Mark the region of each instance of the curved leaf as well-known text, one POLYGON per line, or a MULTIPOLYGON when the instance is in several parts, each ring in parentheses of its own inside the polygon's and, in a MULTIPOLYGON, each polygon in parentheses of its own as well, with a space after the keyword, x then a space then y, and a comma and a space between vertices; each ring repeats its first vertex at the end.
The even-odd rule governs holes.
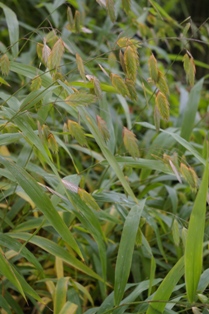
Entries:
POLYGON ((50 254, 60 257, 63 261, 82 272, 95 279, 103 281, 101 277, 98 275, 90 268, 84 264, 63 248, 59 245, 43 237, 34 235, 32 238, 30 233, 9 233, 9 236, 23 240, 34 244, 46 251, 50 254))

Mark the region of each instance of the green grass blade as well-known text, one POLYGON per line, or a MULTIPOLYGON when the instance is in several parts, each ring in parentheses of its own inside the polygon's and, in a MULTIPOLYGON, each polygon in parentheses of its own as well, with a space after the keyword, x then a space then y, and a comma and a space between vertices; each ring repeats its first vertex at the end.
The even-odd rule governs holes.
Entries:
POLYGON ((113 127, 114 122, 114 118, 112 115, 112 111, 111 113, 109 103, 105 94, 103 92, 102 97, 98 102, 99 102, 100 114, 101 118, 106 122, 108 130, 111 135, 108 141, 107 145, 110 150, 113 153, 115 151, 116 145, 116 140, 114 126, 113 127))
MULTIPOLYGON (((42 85, 45 87, 47 87, 53 83, 53 82, 50 76, 44 73, 44 72, 37 68, 32 66, 21 63, 20 63, 13 61, 11 63, 11 71, 27 77, 31 79, 33 79, 36 75, 40 75, 42 80, 42 85)), ((93 83, 89 82, 86 82, 74 81, 69 83, 71 84, 69 85, 82 87, 84 88, 93 89, 93 83)), ((110 85, 103 83, 101 83, 101 87, 102 91, 113 93, 117 92, 116 91, 115 88, 110 85)), ((63 87, 63 84, 59 84, 62 85, 63 87)))
MULTIPOLYGON (((128 307, 130 303, 135 301, 141 293, 148 289, 150 285, 150 280, 145 280, 147 281, 143 281, 138 284, 127 284, 126 287, 125 291, 127 291, 131 286, 131 288, 135 287, 131 293, 120 303, 121 307, 118 308, 113 312, 114 306, 114 292, 110 293, 106 299, 103 302, 99 308, 97 312, 97 314, 109 313, 114 313, 121 314, 125 312, 128 307)), ((156 279, 152 281, 152 286, 154 286, 161 282, 161 279, 156 279)))
POLYGON ((135 242, 141 216, 146 200, 142 200, 139 204, 132 207, 125 221, 118 252, 117 261, 116 260, 115 278, 114 293, 115 303, 116 307, 120 302, 122 300, 123 296, 130 272, 135 242))
MULTIPOLYGON (((171 136, 180 144, 190 152, 204 165, 205 165, 205 161, 193 146, 187 141, 179 135, 176 133, 172 133, 172 132, 161 129, 160 130, 160 131, 170 135, 171 136)), ((143 126, 154 130, 155 129, 154 126, 149 123, 145 122, 139 122, 135 123, 143 126)))
POLYGON ((26 248, 24 247, 22 247, 22 245, 14 239, 5 234, 1 233, 0 234, 0 243, 2 247, 4 247, 3 246, 20 253, 23 256, 31 263, 33 264, 38 271, 43 272, 43 269, 41 265, 31 252, 26 248))
MULTIPOLYGON (((125 166, 129 166, 134 168, 147 169, 159 171, 166 173, 172 173, 168 168, 162 161, 150 159, 140 158, 135 159, 131 157, 116 157, 116 161, 120 164, 125 166)), ((102 164, 106 165, 106 161, 102 161, 102 164)))
POLYGON ((153 281, 155 277, 156 267, 156 262, 154 257, 153 256, 152 254, 151 258, 150 273, 150 283, 148 292, 148 296, 152 295, 151 294, 153 281))
POLYGON ((161 18, 165 18, 174 23, 175 23, 176 26, 179 26, 175 20, 173 20, 171 16, 166 12, 162 6, 158 4, 158 2, 153 0, 149 0, 150 3, 156 11, 156 12, 160 17, 161 18))
POLYGON ((181 133, 180 136, 186 140, 189 141, 194 125, 197 111, 200 99, 200 95, 202 90, 204 79, 203 77, 202 79, 197 82, 192 89, 189 95, 189 97, 184 114, 183 120, 182 123, 181 133))
MULTIPOLYGON (((20 111, 28 110, 32 108, 40 101, 46 97, 48 93, 48 102, 50 101, 50 97, 52 93, 56 88, 57 90, 57 86, 52 86, 44 89, 30 92, 25 98, 20 107, 20 111)), ((45 99, 45 100, 47 104, 47 99, 45 99)))
POLYGON ((102 267, 102 276, 104 281, 106 281, 106 271, 107 267, 106 262, 106 246, 104 242, 105 238, 105 237, 102 231, 100 223, 96 215, 95 211, 90 209, 79 196, 78 194, 69 191, 68 195, 70 199, 70 200, 76 209, 75 213, 79 219, 93 237, 97 243, 98 247, 99 254, 102 267))
POLYGON ((25 294, 30 296, 34 299, 39 301, 40 303, 41 299, 37 293, 31 286, 31 285, 27 283, 27 282, 21 274, 20 276, 20 274, 14 267, 14 273, 25 293, 25 294))
POLYGON ((0 163, 4 165, 6 169, 10 171, 18 183, 37 206, 42 212, 46 218, 60 235, 64 239, 62 240, 66 241, 81 257, 82 255, 78 246, 74 238, 70 232, 66 225, 54 207, 47 195, 43 191, 42 189, 32 177, 21 167, 14 163, 9 161, 1 156, 0 158, 0 163))
MULTIPOLYGON (((94 86, 93 83, 89 82, 85 83, 86 82, 74 81, 69 83, 71 84, 69 85, 76 86, 92 89, 93 89, 94 86)), ((114 87, 110 85, 105 83, 101 83, 100 86, 102 91, 113 93, 116 93, 116 91, 114 87)))
POLYGON ((50 154, 48 148, 44 147, 40 139, 36 133, 34 131, 29 120, 28 116, 24 114, 19 115, 19 112, 15 112, 14 110, 7 108, 6 113, 9 119, 15 123, 19 128, 22 132, 25 137, 26 138, 30 141, 31 145, 33 145, 39 150, 43 157, 45 161, 46 162, 51 165, 52 164, 52 168, 54 168, 49 156, 50 156, 50 154))
POLYGON ((13 61, 11 63, 11 71, 12 71, 19 74, 24 76, 25 77, 32 79, 37 75, 40 75, 42 80, 42 85, 45 87, 47 87, 52 84, 52 80, 50 76, 44 73, 44 72, 37 68, 32 66, 21 63, 20 63, 13 61))
POLYGON ((12 296, 10 292, 6 291, 5 294, 5 298, 7 302, 13 310, 15 307, 16 313, 14 314, 24 314, 22 310, 20 305, 18 304, 18 300, 15 300, 12 296))
MULTIPOLYGON (((183 59, 183 55, 169 54, 168 55, 170 60, 173 61, 181 61, 182 63, 183 59)), ((209 69, 209 65, 208 64, 203 62, 199 60, 194 60, 195 65, 199 67, 201 67, 205 69, 209 69)))
POLYGON ((171 294, 176 285, 180 279, 183 275, 184 271, 184 257, 182 257, 174 266, 167 275, 164 279, 155 293, 153 298, 152 299, 147 311, 146 314, 152 314, 163 313, 166 305, 168 302, 171 294))
POLYGON ((206 288, 208 287, 209 283, 209 268, 207 268, 201 275, 198 286, 197 290, 199 290, 197 291, 203 293, 206 288))
POLYGON ((10 307, 8 303, 3 296, 0 295, 0 307, 1 309, 6 311, 7 314, 12 314, 11 309, 10 311, 10 307))
POLYGON ((164 132, 171 135, 174 139, 190 152, 203 164, 205 165, 205 161, 192 145, 193 144, 191 144, 180 136, 178 134, 169 132, 162 130, 164 132))
POLYGON ((207 164, 204 172, 202 181, 197 196, 195 200, 190 219, 187 236, 185 250, 185 274, 186 288, 188 299, 191 303, 194 301, 202 269, 203 249, 203 243, 205 223, 205 217, 207 196, 208 186, 208 164, 207 164))
POLYGON ((83 120, 86 124, 91 132, 95 140, 99 146, 103 154, 112 168, 116 174, 127 193, 134 199, 137 204, 137 200, 133 192, 124 175, 120 167, 115 158, 107 147, 102 137, 99 132, 98 128, 92 117, 83 109, 85 108, 81 108, 80 112, 83 120))
POLYGON ((50 254, 58 257, 68 264, 80 271, 95 279, 103 281, 101 277, 98 275, 90 268, 84 264, 76 258, 65 249, 59 245, 47 239, 40 236, 38 236, 34 235, 31 239, 31 234, 27 233, 10 233, 9 235, 12 237, 27 241, 41 248, 50 254))
POLYGON ((5 15, 8 28, 9 32, 10 41, 12 53, 14 58, 15 58, 18 56, 19 48, 19 26, 18 21, 16 15, 11 9, 1 2, 0 1, 0 6, 3 10, 5 15))
POLYGON ((16 287, 26 301, 26 297, 24 291, 24 290, 17 277, 12 266, 6 258, 2 250, 0 248, 0 273, 4 276, 16 287))
POLYGON ((55 295, 53 296, 54 306, 54 314, 59 314, 64 305, 65 305, 66 301, 67 292, 68 286, 69 277, 63 277, 65 278, 60 278, 58 279, 55 291, 55 295))
POLYGON ((124 111, 124 113, 126 117, 127 125, 128 129, 132 130, 130 129, 132 129, 132 125, 130 111, 128 104, 125 98, 122 96, 118 94, 117 93, 117 97, 124 111))
POLYGON ((8 145, 9 144, 14 143, 22 138, 22 135, 19 133, 9 133, 5 134, 0 134, 0 146, 4 145, 8 145))

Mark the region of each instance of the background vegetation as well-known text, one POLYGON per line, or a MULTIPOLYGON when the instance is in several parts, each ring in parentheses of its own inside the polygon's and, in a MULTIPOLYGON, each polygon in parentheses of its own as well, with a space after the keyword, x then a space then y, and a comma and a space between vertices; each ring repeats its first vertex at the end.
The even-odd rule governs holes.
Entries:
POLYGON ((27 1, 10 1, 0 3, 1 12, 0 59, 1 78, 0 103, 0 199, 0 286, 1 290, 0 303, 1 313, 53 313, 58 314, 153 313, 209 313, 208 298, 209 270, 209 219, 207 210, 208 192, 208 96, 207 84, 209 28, 204 6, 195 9, 199 16, 190 16, 194 7, 178 0, 160 1, 109 0, 27 1))

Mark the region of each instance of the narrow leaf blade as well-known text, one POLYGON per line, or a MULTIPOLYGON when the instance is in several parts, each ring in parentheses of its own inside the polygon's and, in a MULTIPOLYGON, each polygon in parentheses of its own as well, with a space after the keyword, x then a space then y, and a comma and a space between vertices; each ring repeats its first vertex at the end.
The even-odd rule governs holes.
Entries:
POLYGON ((14 272, 12 265, 10 265, 9 261, 7 261, 6 257, 4 255, 2 249, 0 252, 0 270, 1 274, 7 278, 18 290, 22 296, 26 299, 24 291, 19 281, 14 272))
POLYGON ((55 291, 54 300, 54 314, 59 314, 64 305, 65 305, 66 301, 67 292, 69 277, 63 277, 65 278, 60 278, 58 279, 55 291))
POLYGON ((207 198, 208 182, 208 163, 205 168, 205 169, 199 191, 195 200, 189 223, 188 232, 186 241, 185 252, 185 276, 187 295, 190 302, 193 302, 195 299, 196 292, 202 269, 203 247, 203 243, 205 223, 206 202, 207 198))
POLYGON ((0 1, 0 6, 3 10, 5 15, 8 28, 9 32, 10 41, 13 57, 17 57, 18 56, 19 48, 19 26, 18 21, 16 15, 11 9, 1 2, 0 1))
POLYGON ((19 184, 24 190, 27 194, 34 202, 43 213, 48 220, 57 231, 68 244, 81 256, 82 256, 79 248, 75 240, 64 222, 52 204, 50 200, 37 183, 23 168, 14 163, 9 161, 2 157, 0 157, 0 163, 4 165, 12 174, 19 184))
POLYGON ((167 302, 168 302, 171 294, 174 288, 182 276, 184 272, 184 258, 182 257, 174 266, 167 275, 164 279, 155 293, 153 298, 146 313, 147 314, 152 314, 163 313, 167 302), (163 300, 163 302, 159 301, 163 300))
POLYGON ((190 137, 194 126, 195 120, 196 115, 200 99, 201 91, 203 86, 204 78, 200 80, 195 84, 190 93, 183 119, 182 124, 181 133, 181 137, 185 139, 185 140, 189 140, 190 137))
POLYGON ((122 299, 128 279, 130 271, 133 254, 136 237, 139 225, 140 218, 145 204, 146 200, 142 200, 139 204, 132 207, 125 221, 118 253, 116 264, 115 277, 115 284, 114 288, 115 294, 114 293, 115 302, 115 306, 119 305, 119 304, 122 299))

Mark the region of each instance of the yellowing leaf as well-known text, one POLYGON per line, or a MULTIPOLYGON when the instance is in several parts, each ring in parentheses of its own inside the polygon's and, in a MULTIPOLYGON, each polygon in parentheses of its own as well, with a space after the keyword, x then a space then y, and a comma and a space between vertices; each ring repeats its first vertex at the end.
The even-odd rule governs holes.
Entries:
POLYGON ((78 143, 82 146, 87 146, 87 142, 86 139, 85 134, 82 127, 76 122, 71 120, 68 120, 67 125, 70 135, 76 139, 78 143))
POLYGON ((115 74, 111 74, 111 80, 113 87, 115 87, 116 90, 125 97, 125 96, 129 96, 129 94, 128 90, 124 81, 119 75, 115 74))
POLYGON ((126 128, 125 126, 123 129, 123 139, 124 145, 127 150, 132 157, 135 158, 139 157, 139 153, 138 142, 136 138, 134 133, 126 128))
POLYGON ((94 199, 91 195, 92 194, 90 194, 83 189, 79 188, 78 191, 78 193, 81 198, 88 206, 97 211, 101 209, 100 208, 94 199))
POLYGON ((10 156, 10 152, 7 146, 5 145, 1 145, 0 148, 0 155, 5 156, 10 156))
POLYGON ((155 102, 160 115, 162 119, 167 120, 169 120, 169 116, 170 114, 169 109, 169 105, 168 101, 166 97, 163 93, 159 91, 156 96, 155 98, 155 102))
POLYGON ((152 54, 149 59, 148 62, 149 66, 149 70, 150 74, 151 77, 154 82, 157 83, 158 79, 158 74, 157 61, 153 54, 152 54))
POLYGON ((169 95, 169 89, 166 81, 165 76, 161 71, 158 71, 158 76, 157 85, 161 92, 166 95, 169 95))
POLYGON ((48 59, 48 65, 50 69, 57 69, 55 68, 59 67, 61 60, 62 57, 64 52, 64 44, 61 38, 60 37, 53 47, 48 59))
POLYGON ((86 93, 87 92, 77 92, 72 94, 71 94, 65 99, 66 103, 72 106, 87 105, 88 105, 95 102, 96 101, 96 97, 94 95, 86 93))
MULTIPOLYGON (((5 53, 0 59, 0 69, 3 75, 7 76, 9 72, 10 68, 10 62, 8 57, 5 53)), ((5 85, 7 85, 6 83, 5 85)))
POLYGON ((69 301, 67 301, 59 313, 60 314, 76 314, 78 307, 78 305, 69 301))
POLYGON ((108 13, 108 14, 110 18, 113 23, 115 22, 115 11, 114 4, 114 0, 106 0, 106 5, 108 13))
POLYGON ((83 61, 79 54, 77 52, 76 55, 76 61, 79 72, 83 80, 86 81, 85 72, 83 61))
POLYGON ((124 60, 126 72, 128 78, 134 81, 136 80, 137 70, 138 61, 137 60, 138 57, 135 50, 131 47, 129 46, 125 49, 124 56, 124 60))
POLYGON ((184 163, 181 163, 180 168, 182 176, 183 176, 190 186, 194 192, 196 192, 198 187, 198 178, 195 171, 191 167, 187 167, 184 163))
POLYGON ((38 75, 33 79, 32 79, 31 83, 31 87, 30 87, 32 91, 36 91, 37 90, 41 87, 42 83, 42 80, 40 76, 38 75))
POLYGON ((108 141, 110 137, 110 136, 106 123, 101 117, 97 115, 97 124, 100 132, 105 141, 108 141))

